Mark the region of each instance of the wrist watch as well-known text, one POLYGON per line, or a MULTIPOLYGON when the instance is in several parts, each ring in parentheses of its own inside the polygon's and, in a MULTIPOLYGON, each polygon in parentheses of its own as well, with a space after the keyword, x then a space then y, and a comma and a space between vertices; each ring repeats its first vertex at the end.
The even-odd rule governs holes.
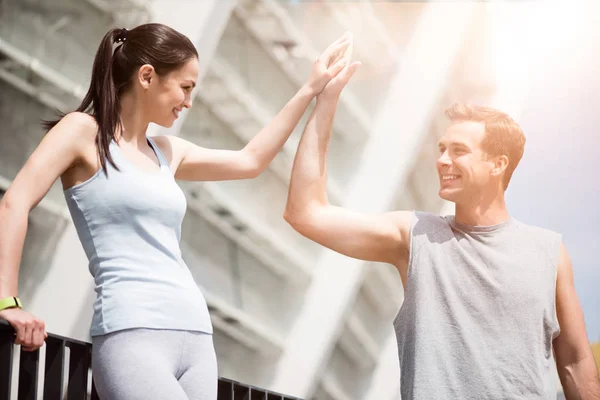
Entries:
POLYGON ((22 308, 22 304, 19 298, 17 297, 5 297, 7 298, 0 299, 0 311, 4 310, 5 309, 19 307, 17 308, 22 308))

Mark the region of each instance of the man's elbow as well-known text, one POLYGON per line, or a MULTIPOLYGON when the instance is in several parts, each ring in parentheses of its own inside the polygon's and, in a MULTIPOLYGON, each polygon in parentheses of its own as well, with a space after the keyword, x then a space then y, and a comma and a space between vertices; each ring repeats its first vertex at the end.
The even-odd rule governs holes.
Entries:
POLYGON ((315 207, 303 206, 296 204, 290 203, 289 200, 283 215, 284 220, 295 230, 301 234, 305 234, 306 230, 311 226, 311 221, 313 221, 312 215, 314 214, 312 208, 315 207))
POLYGON ((300 217, 301 213, 298 209, 293 208, 288 205, 285 210, 283 216, 284 220, 291 226, 295 229, 296 229, 296 227, 300 222, 302 218, 300 217))

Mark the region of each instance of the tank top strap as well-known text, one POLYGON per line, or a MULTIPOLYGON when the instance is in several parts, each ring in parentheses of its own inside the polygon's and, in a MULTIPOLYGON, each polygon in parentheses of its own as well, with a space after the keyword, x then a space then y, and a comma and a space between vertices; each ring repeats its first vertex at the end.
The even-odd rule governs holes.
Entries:
POLYGON ((169 162, 168 161, 160 149, 156 144, 153 139, 147 136, 147 140, 150 145, 153 149, 158 159, 159 163, 161 169, 167 169, 172 173, 169 162))

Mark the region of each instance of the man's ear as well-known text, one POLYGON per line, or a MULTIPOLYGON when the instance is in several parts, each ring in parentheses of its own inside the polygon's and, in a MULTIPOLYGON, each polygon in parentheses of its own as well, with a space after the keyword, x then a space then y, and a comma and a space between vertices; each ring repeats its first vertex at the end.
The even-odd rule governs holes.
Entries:
POLYGON ((494 166, 492 170, 492 174, 493 176, 497 176, 501 175, 505 171, 509 164, 509 160, 507 156, 506 155, 502 155, 500 156, 494 157, 494 166))

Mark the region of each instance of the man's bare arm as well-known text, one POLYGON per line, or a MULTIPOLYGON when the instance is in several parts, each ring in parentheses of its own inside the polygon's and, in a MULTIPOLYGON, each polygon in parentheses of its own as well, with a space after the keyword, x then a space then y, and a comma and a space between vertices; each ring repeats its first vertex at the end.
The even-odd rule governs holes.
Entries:
POLYGON ((374 215, 370 215, 343 208, 330 205, 327 198, 327 154, 330 141, 333 120, 340 93, 358 66, 356 63, 350 65, 333 80, 317 98, 316 106, 306 125, 294 162, 286 210, 284 217, 299 233, 312 240, 335 251, 354 258, 373 261, 386 262, 398 266, 405 265, 408 258, 409 229, 412 216, 411 212, 403 211, 374 215))
POLYGON ((557 368, 566 398, 570 400, 600 400, 600 381, 598 372, 587 336, 583 314, 574 286, 572 265, 567 252, 563 244, 559 258, 556 295, 557 314, 561 331, 560 335, 553 342, 556 358, 557 368))

